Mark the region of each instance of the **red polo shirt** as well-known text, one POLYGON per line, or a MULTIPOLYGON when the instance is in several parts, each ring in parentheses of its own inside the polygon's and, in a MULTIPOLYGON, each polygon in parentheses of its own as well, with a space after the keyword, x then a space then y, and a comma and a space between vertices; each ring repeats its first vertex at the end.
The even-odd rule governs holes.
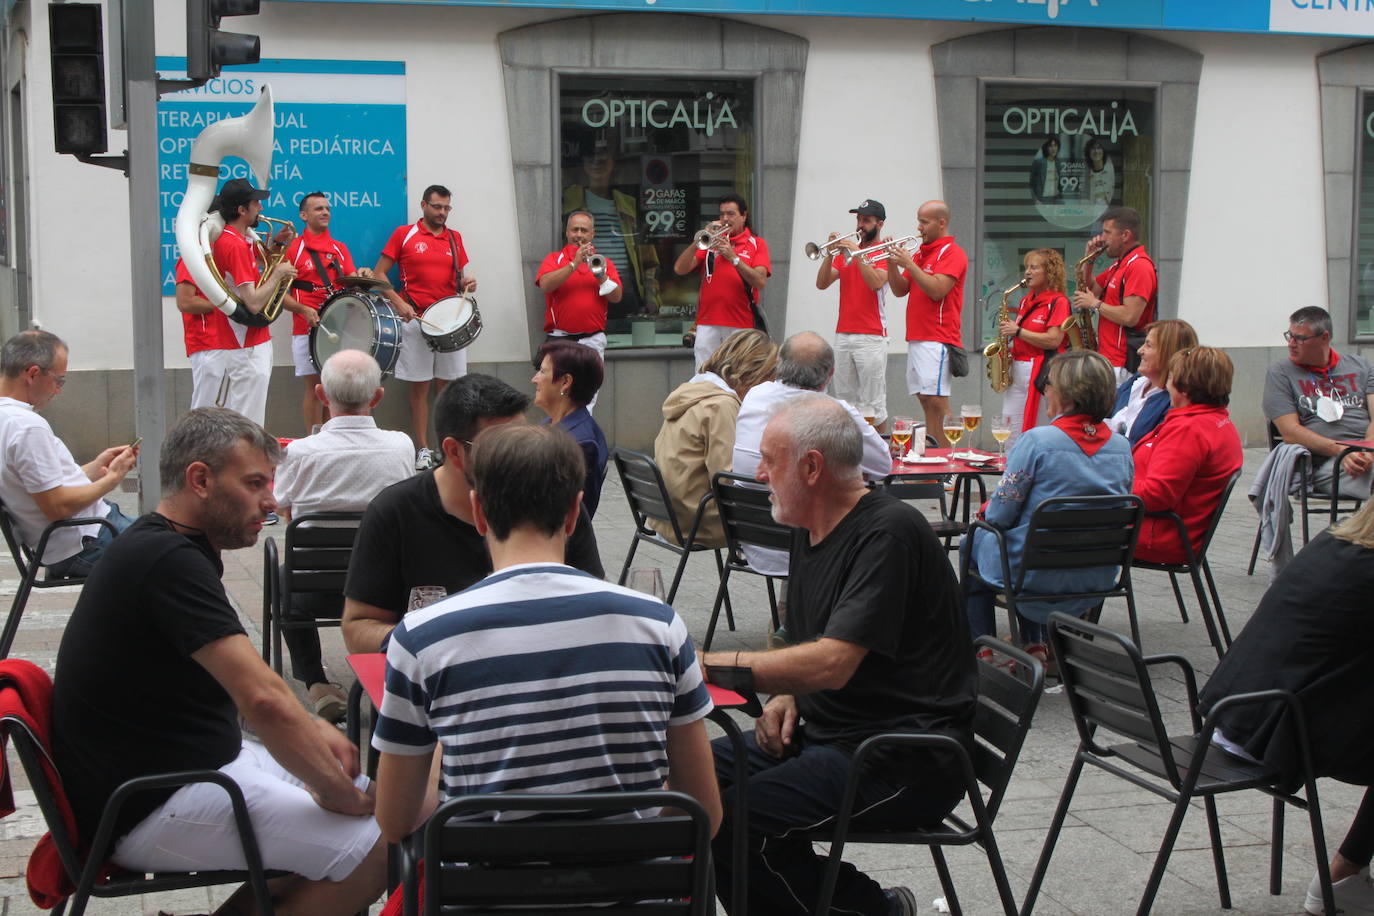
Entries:
POLYGON ((906 317, 908 341, 932 341, 962 346, 961 315, 968 262, 967 256, 951 234, 921 246, 914 259, 919 268, 931 275, 947 275, 955 280, 948 294, 940 301, 933 300, 911 279, 910 271, 902 271, 911 285, 908 301, 906 317))
POLYGON ((423 220, 415 224, 397 227, 381 252, 399 266, 402 290, 420 314, 437 300, 457 295, 454 261, 454 253, 460 270, 470 263, 459 232, 447 228, 437 236, 429 232, 423 225, 423 220))
MULTIPOLYGON (((747 285, 733 265, 713 257, 708 264, 707 251, 698 249, 694 254, 699 268, 704 272, 697 311, 697 324, 742 328, 754 328, 755 320, 749 305, 747 285)), ((771 276, 771 262, 766 242, 746 228, 730 239, 734 251, 746 265, 763 269, 766 275, 771 276)))
MULTIPOLYGON (((186 353, 188 357, 197 352, 208 350, 222 350, 246 348, 270 340, 270 329, 266 327, 251 327, 231 322, 220 310, 215 309, 209 313, 194 315, 182 313, 186 353)), ((175 279, 178 284, 187 283, 193 286, 198 296, 204 297, 185 267, 180 258, 176 265, 175 279)))
MULTIPOLYGON (((1139 296, 1148 303, 1133 328, 1141 328, 1154 321, 1157 308, 1157 271, 1152 261, 1142 245, 1131 250, 1095 279, 1103 290, 1102 301, 1109 305, 1121 305, 1127 296, 1139 296)), ((1113 366, 1124 367, 1126 362, 1126 331, 1122 326, 1102 315, 1099 320, 1098 333, 1098 350, 1113 366)))
POLYGON ((875 291, 867 285, 859 259, 855 259, 846 264, 841 256, 837 255, 833 264, 839 276, 839 311, 836 333, 875 335, 887 337, 887 330, 885 312, 886 284, 875 291))
MULTIPOLYGON (((355 266, 350 254, 345 246, 331 237, 328 232, 314 234, 307 229, 292 241, 286 252, 286 259, 297 268, 297 280, 314 284, 317 289, 311 290, 292 289, 291 294, 297 301, 318 311, 330 293, 324 288, 327 284, 320 278, 310 251, 316 251, 330 276, 330 284, 337 285, 337 276, 356 273, 355 266)), ((301 316, 293 314, 293 336, 309 334, 309 327, 301 316)))
MULTIPOLYGON (((1052 290, 1046 290, 1039 293, 1025 295, 1021 301, 1017 314, 1017 322, 1026 332, 1043 333, 1050 329, 1059 327, 1070 316, 1071 307, 1066 294, 1052 290)), ((1032 361, 1043 355, 1043 349, 1029 343, 1020 337, 1013 338, 1012 353, 1014 360, 1032 361)))
MULTIPOLYGON (((544 330, 546 334, 556 329, 571 334, 589 334, 606 330, 607 300, 597 292, 601 284, 585 262, 577 266, 569 277, 554 291, 545 293, 546 303, 544 330)), ((578 247, 571 244, 546 256, 539 269, 535 279, 536 285, 543 276, 566 266, 574 260, 578 247)), ((622 281, 611 258, 606 258, 606 277, 618 284, 622 281)))

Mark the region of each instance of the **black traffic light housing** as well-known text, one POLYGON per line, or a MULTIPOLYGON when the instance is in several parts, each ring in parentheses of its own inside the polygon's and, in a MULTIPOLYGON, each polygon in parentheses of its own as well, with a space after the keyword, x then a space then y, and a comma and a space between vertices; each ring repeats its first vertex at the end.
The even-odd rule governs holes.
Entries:
POLYGON ((51 3, 49 7, 49 31, 51 58, 55 145, 56 152, 81 156, 104 152, 108 149, 106 119, 102 5, 93 3, 51 3))
POLYGON ((191 80, 205 81, 219 76, 221 67, 257 63, 260 58, 260 39, 257 35, 223 32, 218 29, 222 16, 257 15, 261 0, 187 0, 187 77, 191 80))

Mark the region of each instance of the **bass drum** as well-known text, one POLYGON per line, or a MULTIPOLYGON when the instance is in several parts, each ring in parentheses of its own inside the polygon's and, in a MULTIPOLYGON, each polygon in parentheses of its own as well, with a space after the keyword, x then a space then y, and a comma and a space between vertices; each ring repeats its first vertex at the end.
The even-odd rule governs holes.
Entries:
POLYGON ((335 353, 348 349, 356 349, 368 353, 377 361, 384 375, 391 374, 400 355, 401 337, 401 320, 384 295, 365 289, 345 289, 331 295, 321 307, 319 324, 309 332, 309 345, 311 357, 317 370, 335 353))

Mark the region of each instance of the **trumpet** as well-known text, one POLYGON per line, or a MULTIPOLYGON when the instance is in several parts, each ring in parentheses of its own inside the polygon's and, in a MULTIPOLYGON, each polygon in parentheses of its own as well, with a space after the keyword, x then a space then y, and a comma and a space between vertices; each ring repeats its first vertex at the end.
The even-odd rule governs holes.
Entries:
MULTIPOLYGON (((1011 387, 1012 337, 999 334, 998 337, 984 348, 983 354, 987 361, 986 372, 992 389, 999 394, 1011 387)), ((997 317, 999 329, 1002 322, 1010 320, 1009 296, 1015 291, 1029 285, 1029 278, 1023 276, 1017 284, 1004 291, 997 317)))
POLYGON ((850 252, 845 253, 846 264, 852 263, 856 258, 862 259, 863 263, 873 266, 886 260, 890 256, 889 249, 895 246, 912 254, 919 249, 923 243, 922 237, 918 233, 850 252))
POLYGON ((811 260, 818 260, 827 253, 834 254, 830 249, 848 240, 859 241, 863 235, 860 229, 820 244, 813 242, 806 243, 804 250, 806 257, 811 260))
MULTIPOLYGON (((1093 323, 1093 313, 1087 309, 1076 309, 1060 326, 1066 335, 1070 349, 1080 349, 1097 350, 1096 330, 1093 323)), ((1091 249, 1075 264, 1075 277, 1079 290, 1087 286, 1088 267, 1106 247, 1104 243, 1091 249)))
POLYGON ((587 260, 588 266, 592 274, 597 281, 605 281, 607 269, 606 266, 607 260, 605 256, 600 254, 593 254, 587 260))
POLYGON ((723 238, 728 238, 731 233, 730 226, 726 224, 717 230, 713 231, 709 228, 704 228, 696 233, 694 237, 694 241, 698 249, 705 250, 709 249, 718 241, 723 238))

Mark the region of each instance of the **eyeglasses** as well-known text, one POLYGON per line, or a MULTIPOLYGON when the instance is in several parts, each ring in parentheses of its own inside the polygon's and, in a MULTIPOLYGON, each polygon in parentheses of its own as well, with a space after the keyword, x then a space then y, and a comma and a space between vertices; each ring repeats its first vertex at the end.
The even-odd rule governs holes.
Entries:
POLYGON ((42 372, 52 378, 56 387, 59 389, 63 388, 67 379, 66 375, 57 375, 53 373, 48 369, 42 368, 42 372))
POLYGON ((1290 331, 1284 331, 1283 336, 1286 341, 1302 343, 1303 342, 1321 337, 1325 332, 1316 334, 1306 335, 1295 334, 1290 331))

